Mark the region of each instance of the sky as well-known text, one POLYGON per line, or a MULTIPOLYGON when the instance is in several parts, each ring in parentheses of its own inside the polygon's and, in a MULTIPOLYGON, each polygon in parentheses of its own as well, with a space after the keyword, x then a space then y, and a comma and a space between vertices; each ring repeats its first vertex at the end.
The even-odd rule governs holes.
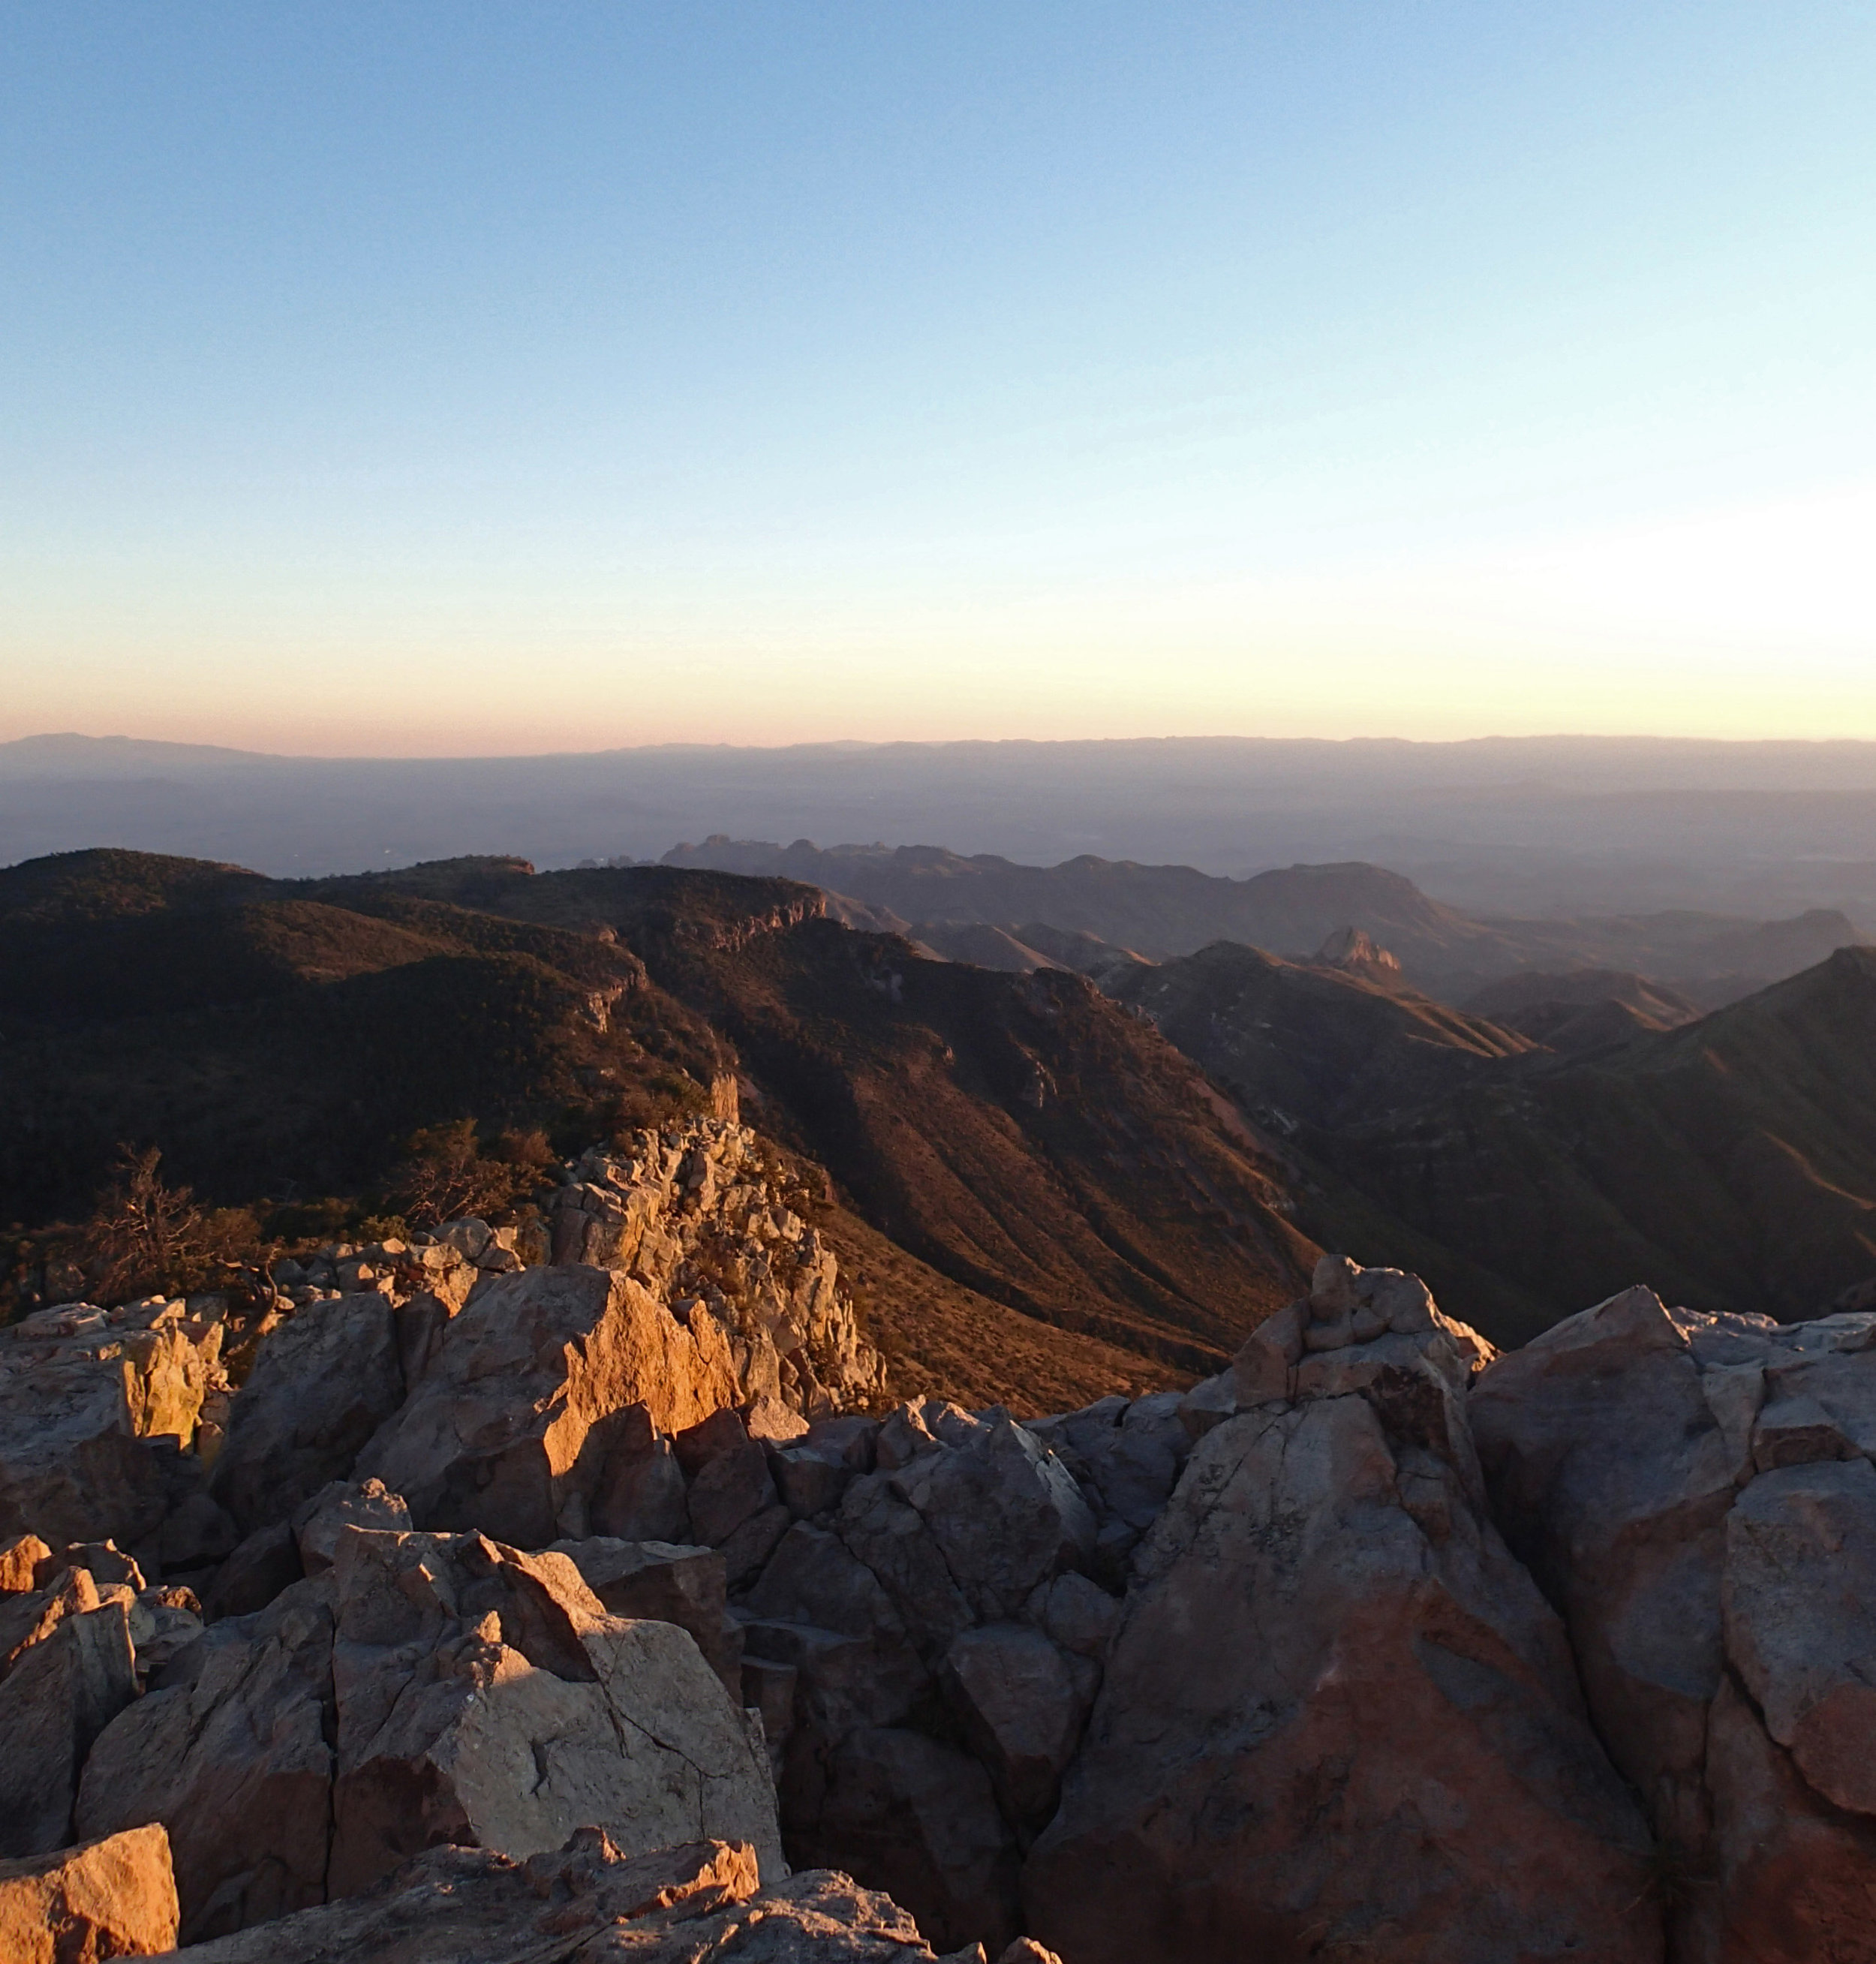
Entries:
POLYGON ((306 753, 431 755, 566 750, 656 742, 1199 734, 1465 736, 1557 731, 1876 738, 1876 7, 1861 0, 1512 6, 1407 0, 1215 5, 954 0, 208 5, 0 4, 0 739, 65 729, 306 753))

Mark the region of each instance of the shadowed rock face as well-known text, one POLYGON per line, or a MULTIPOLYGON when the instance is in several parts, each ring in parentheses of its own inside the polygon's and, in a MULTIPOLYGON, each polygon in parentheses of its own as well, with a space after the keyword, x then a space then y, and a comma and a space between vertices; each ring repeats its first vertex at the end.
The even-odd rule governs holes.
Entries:
POLYGON ((1443 1329, 1351 1338, 1352 1295, 1387 1296, 1324 1263, 1318 1276, 1319 1315, 1297 1327, 1340 1334, 1340 1348, 1314 1352, 1206 1433, 1138 1556, 1086 1744, 1068 1774, 1060 1810, 1028 1859, 1024 1896, 1031 1928, 1079 1964, 1298 1956, 1349 1946, 1380 1956, 1482 1964, 1501 1956, 1658 1959, 1660 1919, 1647 1898, 1646 1825, 1586 1722, 1562 1625, 1493 1526, 1463 1414, 1468 1364, 1443 1329))
POLYGON ((1644 1800, 1676 1877, 1676 1955, 1691 1960, 1876 1957, 1868 1905, 1876 1866, 1876 1316, 1846 1314, 1799 1326, 1670 1310, 1639 1288, 1576 1317, 1486 1369, 1472 1394, 1473 1424, 1500 1520, 1567 1622, 1592 1714, 1617 1762, 1644 1800))

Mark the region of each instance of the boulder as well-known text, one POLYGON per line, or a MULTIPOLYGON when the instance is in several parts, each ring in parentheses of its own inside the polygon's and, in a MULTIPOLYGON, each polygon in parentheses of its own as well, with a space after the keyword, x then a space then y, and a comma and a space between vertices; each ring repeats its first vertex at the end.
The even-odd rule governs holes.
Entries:
MULTIPOLYGON (((914 1452, 901 1467, 856 1481, 841 1510, 843 1536, 876 1507, 877 1482, 915 1512, 931 1538, 940 1563, 967 1611, 964 1621, 1014 1619, 1036 1587, 1092 1555, 1096 1532, 1095 1517, 1073 1477, 1041 1441, 999 1411, 977 1418, 949 1407, 928 1449, 914 1452)), ((887 1455, 890 1420, 881 1436, 883 1464, 887 1455)))
POLYGON ((0 1697, 0 1856, 17 1857, 46 1853, 69 1844, 81 1770, 95 1740, 137 1694, 130 1627, 134 1595, 125 1584, 107 1584, 111 1600, 104 1600, 88 1570, 66 1570, 53 1587, 11 1601, 0 1697))
POLYGON ((189 1654, 204 1633, 203 1607, 189 1588, 173 1584, 157 1586, 139 1593, 130 1615, 136 1673, 140 1691, 159 1689, 184 1677, 189 1670, 189 1654))
POLYGON ((844 1497, 836 1523, 837 1539, 874 1577, 893 1606, 900 1626, 922 1655, 935 1661, 954 1638, 976 1620, 971 1605, 957 1585, 935 1535, 922 1515, 896 1489, 892 1473, 881 1472, 855 1479, 844 1497))
POLYGON ((1759 1317, 1672 1311, 1637 1288, 1565 1321, 1483 1372, 1470 1395, 1470 1418, 1499 1520, 1567 1619, 1592 1712, 1618 1765, 1643 1797, 1669 1859, 1694 1882, 1674 1896, 1674 1954, 1690 1961, 1876 1956, 1847 1937, 1858 1875, 1876 1873, 1876 1700, 1865 1676, 1876 1649, 1876 1475, 1864 1452, 1876 1447, 1876 1316, 1840 1315, 1787 1328, 1759 1317))
POLYGON ((598 1822, 629 1854, 712 1834, 749 1841, 773 1869, 781 1853, 769 1770, 748 1724, 686 1633, 670 1623, 611 1616, 563 1555, 526 1556, 473 1534, 453 1537, 348 1527, 329 1571, 293 1585, 261 1613, 212 1625, 186 1658, 187 1680, 152 1691, 105 1728, 87 1762, 79 1812, 87 1834, 161 1820, 172 1834, 185 1936, 220 1934, 372 1885, 413 1853, 447 1842, 473 1844, 520 1857, 561 1845, 576 1827, 598 1822))
POLYGON ((1772 1738, 1788 1751, 1810 1787, 1839 1808, 1865 1816, 1876 1815, 1876 1468, 1859 1456, 1852 1461, 1798 1463, 1765 1471, 1743 1491, 1727 1519, 1722 1617, 1726 1654, 1772 1738))
POLYGON ((469 1847, 441 1847, 419 1854, 369 1893, 181 1953, 178 1964, 329 1964, 340 1958, 393 1964, 937 1964, 912 1918, 887 1898, 858 1887, 843 1875, 813 1871, 759 1888, 754 1851, 746 1844, 705 1842, 627 1857, 598 1830, 585 1828, 562 1850, 520 1862, 469 1847))
POLYGON ((263 1337, 245 1382, 232 1401, 225 1438, 210 1473, 210 1491, 245 1532, 289 1517, 301 1503, 330 1482, 347 1478, 361 1449, 404 1400, 405 1386, 393 1305, 384 1294, 365 1292, 307 1304, 263 1337))
POLYGON ((854 1469, 842 1460, 807 1446, 784 1448, 769 1455, 769 1467, 779 1499, 794 1519, 808 1519, 832 1511, 855 1476, 854 1469))
POLYGON ((56 1555, 50 1555, 40 1563, 38 1576, 41 1587, 54 1578, 63 1568, 85 1568, 97 1584, 123 1584, 136 1593, 146 1589, 146 1579, 136 1558, 107 1539, 102 1541, 69 1544, 56 1555))
POLYGON ((595 1496, 608 1491, 607 1459, 615 1446, 629 1456, 641 1443, 645 1420, 664 1434, 690 1426, 735 1400, 736 1383, 723 1332, 701 1308, 683 1324, 623 1274, 594 1267, 555 1267, 485 1279, 444 1333, 435 1357, 403 1407, 371 1439, 354 1469, 357 1478, 377 1478, 407 1500, 414 1521, 440 1530, 481 1529, 515 1546, 540 1548, 564 1535, 582 1536, 591 1525, 595 1496))
POLYGON ((942 1680, 973 1754, 989 1772, 1004 1814, 1019 1829, 1034 1832, 1045 1824, 1055 1810, 1061 1779, 1079 1742, 1099 1674, 1092 1666, 1061 1651, 1043 1632, 1026 1623, 983 1625, 954 1638, 944 1659, 942 1680))
POLYGON ((801 1448, 845 1465, 858 1475, 874 1471, 877 1440, 880 1428, 878 1421, 861 1414, 847 1414, 816 1419, 800 1440, 794 1443, 801 1448))
POLYGON ((0 1595, 31 1593, 40 1586, 39 1576, 40 1566, 52 1559, 53 1549, 36 1534, 16 1535, 0 1548, 0 1595))
POLYGON ((220 1381, 220 1324, 189 1317, 185 1305, 156 1302, 107 1311, 80 1304, 40 1312, 0 1330, 0 1539, 34 1533, 53 1545, 112 1539, 122 1548, 140 1547, 197 1477, 193 1459, 183 1464, 180 1449, 191 1443, 203 1400, 220 1381))
POLYGON ((714 1455, 700 1468, 690 1484, 688 1501, 690 1520, 694 1539, 711 1546, 721 1546, 752 1516, 777 1503, 776 1491, 768 1470, 768 1455, 761 1444, 746 1436, 714 1455))
POLYGON ((669 1623, 611 1616, 563 1554, 522 1555, 473 1534, 452 1537, 353 1530, 343 1537, 335 1571, 338 1759, 330 1885, 339 1895, 367 1887, 419 1848, 444 1840, 467 1842, 521 1856, 560 1846, 576 1827, 597 1823, 629 1854, 699 1837, 751 1841, 768 1872, 778 1872, 780 1844, 768 1767, 742 1715, 686 1632, 669 1623))
POLYGON ((161 1826, 152 1825, 47 1854, 0 1863, 0 1954, 11 1964, 96 1964, 96 1960, 170 1952, 177 1943, 178 1911, 167 1837, 161 1826))
POLYGON ((741 1626, 730 1616, 726 1598, 726 1566, 721 1552, 711 1548, 655 1541, 640 1542, 596 1537, 556 1543, 552 1551, 572 1559, 587 1587, 608 1613, 616 1616, 665 1621, 687 1631, 735 1702, 742 1702, 743 1641, 741 1626))
POLYGON ((332 1481, 300 1505, 292 1516, 290 1527, 303 1573, 313 1577, 329 1571, 335 1562, 338 1542, 346 1529, 354 1526, 404 1532, 412 1526, 409 1509, 401 1495, 388 1491, 382 1481, 374 1478, 358 1482, 332 1481))
POLYGON ((79 1834, 90 1838, 161 1821, 169 1832, 184 1939, 192 1940, 287 1914, 324 1899, 329 1856, 335 1713, 332 1673, 332 1618, 318 1584, 300 1582, 258 1613, 212 1625, 190 1651, 184 1681, 152 1690, 121 1712, 99 1736, 86 1761, 76 1809, 79 1834))
POLYGON ((1038 1587, 1025 1606, 1025 1615, 1062 1648, 1078 1657, 1097 1661, 1103 1654, 1120 1612, 1121 1603, 1086 1577, 1069 1571, 1038 1587))
POLYGON ((1562 1625, 1492 1526, 1455 1385, 1470 1363, 1443 1329, 1358 1337, 1348 1308, 1348 1342, 1308 1356, 1355 1355, 1337 1391, 1300 1388, 1295 1400, 1268 1399, 1211 1427, 1195 1447, 1172 1501, 1140 1552, 1086 1741, 1066 1776, 1060 1810, 1028 1856, 1023 1886, 1030 1930, 1077 1964, 1351 1952, 1461 1964, 1583 1956, 1650 1964, 1662 1954, 1645 1824, 1587 1723, 1562 1625))

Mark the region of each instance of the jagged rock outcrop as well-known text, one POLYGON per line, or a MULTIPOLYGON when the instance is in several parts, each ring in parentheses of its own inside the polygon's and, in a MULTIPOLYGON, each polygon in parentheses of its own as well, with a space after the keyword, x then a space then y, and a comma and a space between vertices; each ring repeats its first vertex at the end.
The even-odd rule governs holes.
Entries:
POLYGON ((777 1398, 810 1417, 827 1416, 877 1398, 884 1386, 882 1361, 862 1339, 832 1249, 786 1202, 787 1174, 752 1130, 720 1117, 630 1134, 612 1151, 595 1147, 566 1169, 565 1183, 544 1198, 554 1263, 603 1266, 628 1274, 683 1317, 690 1303, 700 1303, 727 1333, 741 1401, 777 1398))
POLYGON ((1086 1741, 1067 1776, 1060 1809, 1028 1858, 1023 1889, 1030 1929, 1080 1964, 1211 1960, 1355 1948, 1371 1956, 1477 1964, 1506 1956, 1653 1960, 1662 1953, 1644 1822, 1587 1723, 1562 1625, 1493 1526, 1464 1415, 1470 1358, 1403 1278, 1325 1261, 1310 1301, 1255 1335, 1238 1364, 1242 1407, 1204 1431, 1169 1505, 1138 1554, 1086 1741))
POLYGON ((466 1847, 439 1847, 417 1856, 369 1894, 183 1952, 178 1964, 325 1964, 342 1956, 383 1964, 460 1964, 465 1959, 538 1961, 537 1964, 916 1964, 935 1959, 910 1917, 889 1900, 829 1872, 811 1872, 761 1886, 755 1851, 748 1844, 710 1840, 629 1856, 600 1831, 584 1828, 560 1850, 518 1863, 466 1847))
POLYGON ((837 1382, 877 1395, 826 1252, 778 1220, 774 1171, 749 1135, 718 1119, 650 1136, 641 1160, 592 1154, 548 1211, 551 1233, 593 1261, 532 1266, 478 1221, 304 1267, 288 1310, 222 1323, 208 1304, 63 1311, 1 1345, 0 1410, 27 1411, 43 1375, 55 1449, 0 1423, 0 1492, 21 1496, 0 1558, 0 1850, 34 1853, 159 1823, 169 1836, 183 1933, 220 1962, 359 1953, 438 1962, 473 1941, 582 1959, 930 1956, 919 1944, 1089 1964, 1353 1953, 1394 1964, 1564 1959, 1684 1964, 1876 1964, 1868 1907, 1876 1876, 1876 1314, 1797 1326, 1672 1311, 1634 1291, 1506 1357, 1440 1311, 1416 1278, 1332 1258, 1205 1383, 1025 1422, 926 1398, 879 1416, 835 1409, 837 1382), (696 1842, 749 1844, 770 1885, 721 1848, 653 1853, 696 1842))
POLYGON ((0 1863, 0 1955, 11 1964, 98 1964, 101 1959, 168 1953, 174 1949, 178 1935, 178 1904, 166 1836, 161 1826, 152 1825, 49 1854, 0 1863))
POLYGON ((415 1522, 428 1529, 481 1529, 520 1547, 540 1548, 559 1537, 584 1538, 612 1473, 611 1455, 637 1451, 644 1420, 664 1434, 685 1429, 736 1400, 737 1389, 724 1331, 700 1303, 683 1323, 624 1273, 591 1266, 560 1266, 493 1278, 444 1328, 435 1355, 407 1401, 367 1444, 354 1469, 358 1478, 377 1478, 406 1497, 415 1522))
POLYGON ((155 1299, 108 1311, 81 1303, 43 1311, 0 1330, 0 1539, 34 1532, 58 1543, 114 1539, 125 1548, 140 1545, 197 1482, 194 1461, 181 1462, 194 1442, 204 1400, 226 1384, 220 1367, 220 1323, 192 1316, 186 1303, 155 1299))
POLYGON ((1876 1958, 1876 1316, 1847 1314, 1786 1327, 1762 1318, 1672 1311, 1637 1288, 1569 1320, 1484 1372, 1472 1395, 1472 1420, 1483 1462, 1506 1532, 1567 1619, 1591 1709, 1614 1757, 1648 1806, 1674 1883, 1675 1956, 1693 1964, 1806 1958, 1842 1964, 1876 1958))
POLYGON ((444 1843, 472 1844, 521 1856, 560 1845, 575 1828, 598 1823, 630 1853, 704 1836, 746 1839, 770 1865, 780 1860, 772 1789, 760 1743, 687 1634, 672 1624, 611 1616, 563 1555, 527 1555, 474 1534, 453 1536, 348 1528, 329 1573, 294 1585, 261 1613, 214 1625, 162 1683, 107 1728, 90 1754, 77 1814, 88 1836, 158 1819, 171 1832, 185 1936, 214 1935, 369 1887, 414 1852, 444 1843))

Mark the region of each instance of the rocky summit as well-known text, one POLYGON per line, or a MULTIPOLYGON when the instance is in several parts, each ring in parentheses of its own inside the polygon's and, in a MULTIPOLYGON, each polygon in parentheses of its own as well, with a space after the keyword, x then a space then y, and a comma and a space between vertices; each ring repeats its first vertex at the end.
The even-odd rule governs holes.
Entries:
POLYGON ((526 1233, 464 1219, 397 1244, 332 1245, 300 1262, 258 1322, 217 1300, 55 1307, 0 1331, 0 1924, 11 1958, 181 1954, 207 1964, 363 1960, 991 1959, 1153 1964, 1357 1956, 1404 1964, 1592 1959, 1619 1964, 1858 1964, 1876 1957, 1876 1313, 1797 1324, 1673 1309, 1635 1288, 1502 1355, 1404 1273, 1323 1257, 1304 1296, 1259 1323, 1227 1369, 1194 1385, 1028 1419, 928 1397, 891 1404, 831 1253, 765 1182, 760 1141, 731 1120, 698 1118, 576 1160, 526 1233))

